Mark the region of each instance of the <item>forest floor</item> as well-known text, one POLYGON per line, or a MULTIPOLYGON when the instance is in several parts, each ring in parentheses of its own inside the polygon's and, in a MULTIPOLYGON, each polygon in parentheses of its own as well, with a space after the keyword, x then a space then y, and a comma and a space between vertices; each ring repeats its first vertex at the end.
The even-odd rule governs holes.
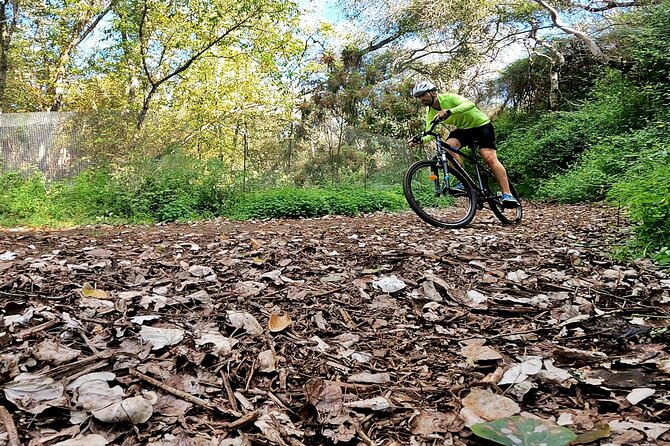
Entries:
MULTIPOLYGON (((647 261, 614 262, 607 252, 627 238, 626 220, 613 209, 597 205, 566 206, 530 204, 520 225, 505 228, 485 209, 463 230, 440 230, 427 225, 410 212, 297 220, 237 222, 222 221, 148 226, 97 226, 55 231, 3 230, 0 238, 0 445, 311 445, 487 445, 469 427, 476 423, 521 414, 495 433, 509 444, 519 444, 531 435, 568 435, 557 424, 581 435, 575 444, 670 444, 670 277, 647 261), (532 429, 527 434, 521 422, 530 420, 532 429)), ((567 444, 551 438, 531 444, 567 444)))

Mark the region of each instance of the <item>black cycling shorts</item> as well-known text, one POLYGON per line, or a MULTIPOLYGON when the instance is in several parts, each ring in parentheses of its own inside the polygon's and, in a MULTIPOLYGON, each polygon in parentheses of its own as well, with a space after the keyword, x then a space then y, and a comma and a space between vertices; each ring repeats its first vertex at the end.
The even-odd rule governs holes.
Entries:
POLYGON ((467 129, 456 129, 451 131, 448 138, 453 138, 458 140, 461 144, 461 146, 466 146, 473 147, 476 145, 479 149, 484 148, 496 149, 495 140, 495 133, 493 125, 490 122, 486 124, 475 128, 467 129))

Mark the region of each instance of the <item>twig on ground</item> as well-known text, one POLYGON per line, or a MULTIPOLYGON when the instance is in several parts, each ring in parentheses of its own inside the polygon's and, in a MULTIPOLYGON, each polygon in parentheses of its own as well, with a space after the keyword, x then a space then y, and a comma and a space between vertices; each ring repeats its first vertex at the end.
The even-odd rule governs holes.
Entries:
POLYGON ((248 413, 236 420, 228 423, 222 423, 222 428, 229 430, 236 430, 244 425, 257 419, 259 415, 259 410, 255 410, 248 413))
POLYGON ((19 438, 17 429, 12 417, 4 406, 0 406, 0 418, 8 435, 9 446, 20 446, 19 438))
POLYGON ((169 386, 134 369, 129 369, 129 374, 140 379, 188 402, 198 405, 209 410, 216 410, 215 406, 208 402, 192 395, 169 386))
POLYGON ((231 386, 229 377, 227 372, 221 370, 220 372, 227 395, 230 403, 233 410, 239 411, 236 398, 235 399, 234 393, 231 386))

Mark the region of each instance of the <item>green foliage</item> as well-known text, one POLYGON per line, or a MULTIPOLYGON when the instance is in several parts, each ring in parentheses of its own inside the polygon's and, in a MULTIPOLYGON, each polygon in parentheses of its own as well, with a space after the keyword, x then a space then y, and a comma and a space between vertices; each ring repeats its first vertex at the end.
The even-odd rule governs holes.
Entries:
POLYGON ((655 257, 659 264, 670 268, 670 144, 666 144, 664 150, 651 154, 646 154, 649 160, 630 172, 623 180, 615 185, 608 194, 609 200, 616 203, 622 203, 628 208, 631 220, 636 224, 635 229, 637 238, 631 247, 635 254, 655 257))
POLYGON ((573 166, 581 153, 597 145, 605 138, 629 132, 645 126, 651 112, 644 107, 647 97, 643 89, 636 86, 616 71, 612 71, 597 83, 591 100, 578 110, 541 114, 526 124, 510 129, 509 120, 517 119, 518 115, 512 114, 508 117, 501 117, 504 138, 498 145, 506 166, 512 177, 518 180, 522 190, 527 192, 538 189, 545 179, 556 175, 573 166))
POLYGON ((646 164, 654 154, 661 150, 668 135, 660 129, 652 127, 617 136, 603 137, 593 147, 583 154, 571 169, 559 174, 540 185, 537 196, 542 199, 568 203, 599 200, 604 199, 612 186, 620 182, 629 171, 634 170, 639 163, 646 164))
POLYGON ((4 225, 9 226, 13 226, 27 219, 36 214, 44 213, 45 208, 45 202, 47 198, 47 192, 41 175, 35 174, 24 179, 17 173, 9 173, 0 175, 0 222, 4 225))
POLYGON ((632 26, 622 27, 618 32, 614 33, 615 37, 624 42, 624 57, 628 57, 634 61, 631 74, 641 84, 646 86, 656 105, 670 105, 670 91, 667 86, 670 75, 670 53, 667 48, 670 40, 670 0, 640 10, 629 17, 633 21, 632 26))
POLYGON ((491 422, 476 424, 470 428, 478 436, 506 446, 516 446, 520 444, 531 446, 563 446, 567 445, 577 437, 570 429, 552 424, 547 424, 541 420, 519 416, 499 419, 491 422))
POLYGON ((24 178, 14 172, 0 176, 1 191, 0 196, 0 225, 11 226, 20 224, 33 226, 50 225, 57 226, 108 221, 163 221, 186 220, 220 215, 233 198, 236 189, 223 182, 225 165, 212 161, 204 163, 178 155, 170 155, 161 159, 138 162, 118 172, 91 169, 74 178, 48 183, 39 175, 24 178))
POLYGON ((231 209, 231 217, 238 219, 261 218, 285 218, 316 217, 326 215, 352 215, 363 212, 388 211, 402 209, 407 206, 401 191, 354 189, 280 189, 260 192, 247 195, 231 209))
POLYGON ((16 173, 0 174, 0 225, 61 226, 90 223, 130 221, 135 222, 180 221, 223 216, 241 219, 247 218, 312 217, 330 214, 347 215, 384 210, 397 210, 405 207, 404 197, 400 188, 388 189, 279 189, 243 194, 238 182, 230 183, 224 181, 228 168, 220 162, 202 162, 178 155, 170 155, 162 158, 137 162, 117 172, 102 170, 87 171, 72 179, 48 183, 39 174, 25 178, 16 173))

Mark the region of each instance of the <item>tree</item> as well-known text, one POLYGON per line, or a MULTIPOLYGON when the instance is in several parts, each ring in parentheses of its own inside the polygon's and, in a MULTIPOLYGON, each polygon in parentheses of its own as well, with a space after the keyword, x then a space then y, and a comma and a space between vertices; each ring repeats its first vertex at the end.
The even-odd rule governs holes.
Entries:
POLYGON ((17 28, 19 14, 21 4, 20 0, 0 0, 0 112, 5 102, 5 94, 7 75, 9 68, 9 53, 12 41, 12 37, 17 28))
POLYGON ((177 5, 166 0, 130 0, 125 7, 127 11, 139 10, 139 14, 127 13, 124 17, 135 21, 132 28, 127 31, 137 42, 142 70, 142 81, 143 98, 136 126, 141 127, 157 93, 168 84, 176 82, 195 62, 212 53, 215 48, 234 47, 260 54, 273 45, 267 39, 275 34, 266 30, 280 29, 295 15, 295 7, 293 3, 276 0, 216 0, 212 1, 188 0, 177 5))

